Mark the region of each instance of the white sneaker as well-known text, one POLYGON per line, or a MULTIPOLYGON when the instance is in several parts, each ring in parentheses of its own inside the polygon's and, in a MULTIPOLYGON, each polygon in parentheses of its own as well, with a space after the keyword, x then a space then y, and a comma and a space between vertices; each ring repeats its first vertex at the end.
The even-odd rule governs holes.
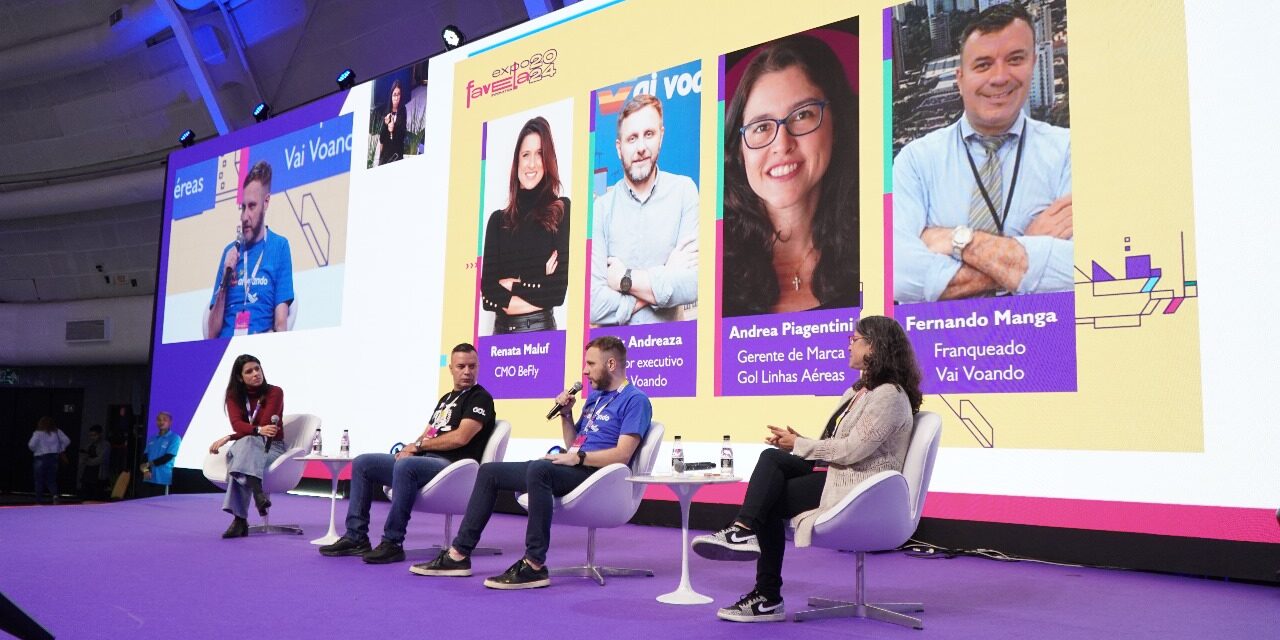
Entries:
POLYGON ((717 617, 724 620, 736 622, 778 622, 785 621, 786 617, 783 600, 771 601, 757 591, 753 590, 731 606, 719 609, 717 613, 717 617))
POLYGON ((692 549, 700 556, 714 560, 747 561, 755 561, 760 555, 760 550, 756 534, 735 524, 731 525, 713 534, 706 534, 695 537, 692 543, 692 549))

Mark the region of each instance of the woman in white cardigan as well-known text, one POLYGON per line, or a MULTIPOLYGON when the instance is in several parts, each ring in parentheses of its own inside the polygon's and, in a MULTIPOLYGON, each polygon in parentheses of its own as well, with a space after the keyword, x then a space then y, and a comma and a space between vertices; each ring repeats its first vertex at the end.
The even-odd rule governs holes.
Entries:
POLYGON ((919 367, 905 332, 895 320, 880 315, 860 319, 849 342, 850 367, 862 372, 860 378, 842 397, 819 439, 805 438, 790 428, 769 427, 771 433, 765 441, 776 448, 765 450, 754 468, 739 514, 729 526, 716 533, 696 537, 692 547, 699 555, 716 560, 757 560, 756 587, 733 605, 718 610, 718 618, 740 622, 784 621, 781 569, 785 547, 784 522, 793 517, 796 546, 808 546, 816 517, 839 502, 862 480, 883 470, 902 470, 911 434, 914 415, 922 402, 919 367))

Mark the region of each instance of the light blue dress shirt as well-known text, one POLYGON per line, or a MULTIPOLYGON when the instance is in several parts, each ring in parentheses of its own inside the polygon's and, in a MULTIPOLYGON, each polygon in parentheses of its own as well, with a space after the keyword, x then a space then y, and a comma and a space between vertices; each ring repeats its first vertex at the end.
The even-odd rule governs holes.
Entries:
MULTIPOLYGON (((987 157, 966 117, 961 117, 957 122, 905 145, 895 160, 893 170, 894 300, 905 303, 937 300, 963 264, 955 258, 930 251, 919 237, 926 227, 954 227, 969 224, 969 204, 976 184, 961 138, 968 144, 975 163, 980 167, 987 157)), ((1026 250, 1029 265, 1016 294, 1072 290, 1074 285, 1073 239, 1022 235, 1033 219, 1056 199, 1071 193, 1071 158, 1069 130, 1039 122, 1020 114, 1010 129, 1011 135, 997 152, 1001 165, 1004 202, 1012 182, 1020 135, 1026 122, 1026 139, 1012 202, 1005 220, 1004 234, 1017 240, 1026 250)))
POLYGON ((672 251, 687 239, 696 239, 698 234, 698 190, 689 177, 660 171, 647 199, 641 202, 629 188, 624 177, 595 201, 593 212, 590 315, 593 325, 621 325, 665 322, 679 319, 679 306, 697 302, 697 269, 668 269, 665 264, 672 251), (636 297, 613 290, 607 283, 607 261, 608 257, 619 257, 628 268, 647 271, 656 302, 633 313, 636 297))

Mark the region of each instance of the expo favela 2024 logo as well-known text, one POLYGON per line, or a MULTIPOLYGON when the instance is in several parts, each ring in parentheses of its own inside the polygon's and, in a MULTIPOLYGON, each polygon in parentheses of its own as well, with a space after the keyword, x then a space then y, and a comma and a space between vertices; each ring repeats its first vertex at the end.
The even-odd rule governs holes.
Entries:
POLYGON ((522 85, 528 84, 552 77, 556 74, 555 62, 558 56, 557 50, 553 48, 543 52, 535 53, 527 58, 493 70, 490 81, 484 84, 477 85, 475 80, 470 80, 467 84, 467 109, 471 108, 473 101, 488 96, 493 96, 516 90, 522 85))

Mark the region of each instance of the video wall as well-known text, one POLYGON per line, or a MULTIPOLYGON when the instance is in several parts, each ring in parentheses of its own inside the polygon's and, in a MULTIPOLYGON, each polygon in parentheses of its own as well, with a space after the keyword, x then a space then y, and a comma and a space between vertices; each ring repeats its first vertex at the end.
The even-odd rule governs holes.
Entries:
MULTIPOLYGON (((319 414, 330 439, 349 428, 354 452, 382 451, 416 436, 449 383, 444 356, 460 341, 478 346, 483 383, 515 430, 508 459, 534 458, 559 438, 559 424, 543 419, 549 399, 581 377, 583 345, 598 335, 620 336, 628 346, 628 378, 654 399, 655 417, 684 439, 686 460, 717 460, 724 434, 734 441, 738 474, 748 476, 771 423, 815 436, 857 374, 848 367, 847 339, 861 314, 892 314, 908 330, 924 375, 925 409, 943 415, 944 436, 926 516, 1256 541, 1280 541, 1259 526, 1265 500, 1246 496, 1215 444, 1239 427, 1205 404, 1202 333, 1198 263, 1229 259, 1216 240, 1197 242, 1190 69, 1196 49, 1182 5, 1022 0, 1032 24, 958 43, 989 1, 801 3, 784 12, 765 2, 691 3, 587 1, 286 114, 171 155, 151 403, 190 424, 178 465, 199 468, 206 444, 227 431, 221 404, 231 360, 245 351, 261 357, 269 380, 286 389, 286 412, 319 414), (659 18, 663 26, 624 47, 619 37, 659 18), (1187 493, 1184 473, 1216 479, 1187 493), (1117 55, 1142 74, 1116 76, 1117 55), (1081 227, 1074 228, 1074 198, 1082 200, 1081 227)), ((746 485, 720 485, 699 493, 704 501, 735 502, 746 485)))

